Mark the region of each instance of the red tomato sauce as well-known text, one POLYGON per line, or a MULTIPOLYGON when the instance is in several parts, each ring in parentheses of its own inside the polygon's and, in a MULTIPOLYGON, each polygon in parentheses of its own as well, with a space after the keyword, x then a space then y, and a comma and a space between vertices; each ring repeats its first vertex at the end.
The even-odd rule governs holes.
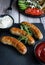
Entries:
POLYGON ((41 42, 43 43, 38 44, 35 50, 35 54, 38 59, 45 63, 45 42, 41 42))
POLYGON ((26 14, 31 15, 29 14, 34 15, 38 15, 36 16, 41 15, 45 13, 41 10, 36 8, 27 8, 25 11, 26 14))

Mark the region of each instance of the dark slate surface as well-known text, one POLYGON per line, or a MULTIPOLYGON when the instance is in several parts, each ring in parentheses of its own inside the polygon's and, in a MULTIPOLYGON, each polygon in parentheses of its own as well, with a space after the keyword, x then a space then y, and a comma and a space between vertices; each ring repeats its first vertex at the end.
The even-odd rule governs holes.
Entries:
MULTIPOLYGON (((0 42, 0 65, 45 65, 45 64, 40 63, 35 57, 34 53, 33 49, 34 51, 34 46, 30 46, 26 45, 28 50, 27 54, 26 55, 22 55, 14 48, 10 46, 6 45, 5 45, 0 42)), ((35 24, 37 23, 34 24, 37 25, 40 29, 42 32, 44 36, 43 40, 37 41, 36 40, 36 44, 40 42, 41 41, 45 41, 45 32, 42 24, 37 24, 39 23, 35 24)), ((15 36, 10 34, 9 29, 1 30, 0 28, 0 37, 4 35, 8 35, 12 36, 16 37, 15 36)), ((16 24, 13 26, 20 27, 18 26, 20 25, 16 24)))

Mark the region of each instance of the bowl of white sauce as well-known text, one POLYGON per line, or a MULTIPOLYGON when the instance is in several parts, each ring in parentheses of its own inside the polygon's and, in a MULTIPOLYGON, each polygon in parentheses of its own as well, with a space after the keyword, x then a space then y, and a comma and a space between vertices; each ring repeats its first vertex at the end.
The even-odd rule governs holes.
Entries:
POLYGON ((13 20, 12 16, 8 15, 1 15, 0 18, 0 29, 6 29, 12 27, 14 23, 14 18, 13 20))

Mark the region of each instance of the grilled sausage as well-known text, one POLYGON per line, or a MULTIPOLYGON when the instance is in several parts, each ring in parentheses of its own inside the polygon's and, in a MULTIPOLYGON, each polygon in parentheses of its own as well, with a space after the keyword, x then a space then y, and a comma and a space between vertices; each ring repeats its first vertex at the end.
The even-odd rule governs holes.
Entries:
POLYGON ((35 42, 34 38, 30 35, 26 35, 26 36, 28 39, 28 44, 30 45, 34 45, 35 43, 35 42))
POLYGON ((4 36, 1 38, 1 42, 4 44, 7 44, 12 46, 16 48, 21 54, 26 54, 27 50, 26 46, 21 42, 19 41, 15 38, 8 36, 4 36))
POLYGON ((43 34, 42 33, 39 29, 38 27, 37 27, 33 24, 26 22, 22 22, 21 24, 27 25, 29 28, 30 29, 33 31, 35 37, 39 39, 42 39, 43 38, 43 34))
POLYGON ((10 29, 10 30, 12 34, 22 36, 20 35, 25 36, 29 39, 28 40, 29 45, 31 45, 35 43, 35 42, 34 38, 30 35, 28 35, 25 31, 18 28, 13 27, 13 28, 10 29))
POLYGON ((21 35, 22 35, 26 36, 27 34, 25 31, 15 27, 12 27, 10 30, 12 34, 20 36, 21 35))

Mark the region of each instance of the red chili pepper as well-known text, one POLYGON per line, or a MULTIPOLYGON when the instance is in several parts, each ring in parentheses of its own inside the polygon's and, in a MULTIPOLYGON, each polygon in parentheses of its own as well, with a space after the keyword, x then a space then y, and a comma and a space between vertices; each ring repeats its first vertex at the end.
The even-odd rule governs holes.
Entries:
POLYGON ((41 10, 37 8, 27 8, 25 11, 25 13, 31 15, 29 14, 34 15, 42 15, 44 12, 41 10))

